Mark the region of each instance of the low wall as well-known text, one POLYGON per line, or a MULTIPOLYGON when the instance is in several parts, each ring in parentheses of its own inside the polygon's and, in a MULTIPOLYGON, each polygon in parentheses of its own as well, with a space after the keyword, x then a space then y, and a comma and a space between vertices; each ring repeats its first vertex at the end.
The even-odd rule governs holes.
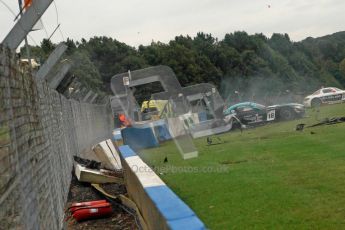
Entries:
POLYGON ((81 154, 100 141, 111 137, 111 131, 112 125, 110 108, 104 106, 87 104, 67 99, 54 90, 50 89, 45 82, 36 82, 30 72, 22 73, 16 68, 17 62, 14 54, 0 46, 0 208, 0 229, 61 229, 63 224, 64 206, 68 195, 72 166, 72 156, 81 154))
POLYGON ((128 146, 124 145, 119 147, 124 174, 125 182, 128 193, 130 197, 137 205, 150 230, 151 229, 164 230, 164 229, 181 230, 179 229, 198 230, 205 229, 204 225, 190 208, 152 171, 147 164, 143 162, 139 156, 128 146))

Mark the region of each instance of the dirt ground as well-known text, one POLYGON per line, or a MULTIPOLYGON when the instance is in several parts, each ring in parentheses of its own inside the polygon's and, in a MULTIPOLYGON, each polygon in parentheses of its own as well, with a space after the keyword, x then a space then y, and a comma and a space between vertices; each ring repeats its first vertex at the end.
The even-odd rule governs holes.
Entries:
MULTIPOLYGON (((113 214, 109 217, 98 219, 88 220, 80 222, 70 219, 66 225, 66 228, 69 230, 89 229, 91 230, 95 229, 110 230, 129 230, 138 229, 138 226, 136 224, 135 219, 132 215, 125 211, 120 207, 116 205, 112 205, 113 210, 113 214)), ((90 184, 86 183, 82 183, 78 181, 74 175, 73 176, 70 187, 66 209, 71 203, 78 202, 82 202, 94 200, 98 200, 105 199, 103 195, 97 192, 90 184)), ((122 194, 126 194, 126 190, 125 186, 121 185, 113 184, 106 184, 102 186, 105 191, 113 195, 122 194)))

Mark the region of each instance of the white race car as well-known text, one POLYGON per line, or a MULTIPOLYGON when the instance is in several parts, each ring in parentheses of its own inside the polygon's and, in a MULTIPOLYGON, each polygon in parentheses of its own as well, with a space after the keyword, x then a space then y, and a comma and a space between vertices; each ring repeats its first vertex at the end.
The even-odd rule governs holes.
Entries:
POLYGON ((345 90, 343 90, 333 87, 329 87, 325 88, 322 88, 318 90, 312 94, 304 98, 304 105, 307 107, 317 107, 321 105, 322 104, 329 104, 340 103, 345 101, 345 90))

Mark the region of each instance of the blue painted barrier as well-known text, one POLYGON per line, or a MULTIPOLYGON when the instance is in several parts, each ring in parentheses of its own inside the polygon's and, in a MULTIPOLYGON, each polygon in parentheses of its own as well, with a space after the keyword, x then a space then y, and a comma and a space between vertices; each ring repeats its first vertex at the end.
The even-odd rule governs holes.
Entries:
POLYGON ((172 139, 172 138, 169 131, 166 120, 165 119, 161 119, 159 120, 153 121, 143 124, 139 124, 141 125, 136 124, 136 127, 145 128, 149 128, 149 127, 153 129, 156 137, 158 140, 159 141, 164 141, 172 139))
POLYGON ((126 128, 121 130, 121 132, 123 139, 124 144, 127 145, 131 146, 131 148, 137 151, 138 150, 153 147, 157 147, 159 144, 151 128, 142 128, 128 127, 126 128))
POLYGON ((113 140, 115 141, 122 140, 121 129, 119 128, 114 130, 113 131, 113 140))
POLYGON ((122 163, 124 167, 125 177, 125 181, 128 193, 137 205, 144 218, 148 225, 149 229, 165 229, 178 230, 182 229, 195 230, 201 230, 206 229, 206 227, 189 206, 184 203, 140 158, 129 146, 125 145, 119 147, 122 163))
POLYGON ((155 129, 156 136, 159 141, 164 141, 172 139, 171 135, 170 134, 166 124, 162 124, 164 125, 154 126, 154 131, 155 129))
POLYGON ((199 112, 198 114, 199 122, 202 122, 207 120, 207 113, 205 112, 199 112))

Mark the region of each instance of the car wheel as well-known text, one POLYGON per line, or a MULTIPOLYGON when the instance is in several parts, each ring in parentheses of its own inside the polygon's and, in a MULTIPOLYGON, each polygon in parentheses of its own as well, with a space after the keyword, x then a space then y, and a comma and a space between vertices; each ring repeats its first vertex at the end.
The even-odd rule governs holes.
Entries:
POLYGON ((284 120, 291 120, 295 118, 295 114, 291 109, 287 108, 282 108, 284 109, 281 109, 279 114, 281 119, 284 120))
POLYGON ((317 98, 316 98, 312 100, 311 103, 311 107, 315 108, 316 107, 320 107, 321 105, 321 100, 317 98))
POLYGON ((241 129, 242 128, 242 124, 235 120, 234 120, 232 125, 232 129, 241 129))

